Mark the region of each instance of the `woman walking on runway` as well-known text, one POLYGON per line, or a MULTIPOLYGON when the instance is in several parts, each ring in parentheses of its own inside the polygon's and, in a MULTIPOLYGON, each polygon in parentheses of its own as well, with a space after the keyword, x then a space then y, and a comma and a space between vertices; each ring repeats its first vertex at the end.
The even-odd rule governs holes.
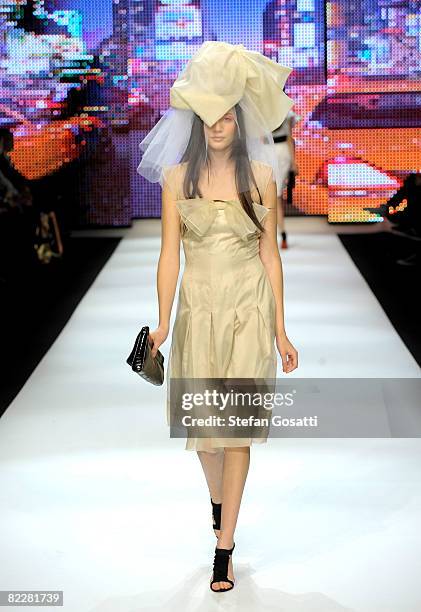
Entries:
MULTIPOLYGON (((298 353, 286 335, 284 324, 282 265, 277 244, 277 196, 281 187, 278 165, 271 132, 285 117, 293 103, 281 90, 291 70, 239 45, 209 41, 203 44, 181 73, 170 90, 171 107, 141 143, 144 154, 137 171, 149 180, 162 185, 162 240, 157 277, 159 304, 159 325, 150 335, 153 356, 168 336, 170 316, 180 268, 180 237, 183 243, 186 264, 181 282, 167 370, 167 379, 222 378, 276 378, 277 365, 276 344, 285 374, 298 367, 298 353)), ((210 587, 215 593, 231 590, 234 585, 232 554, 235 546, 234 535, 249 465, 251 443, 266 443, 267 431, 255 436, 193 436, 189 430, 185 449, 196 451, 203 468, 211 503, 214 530, 217 538, 210 587)), ((167 422, 171 422, 169 394, 167 400, 167 422)))
POLYGON ((298 168, 295 158, 295 149, 294 140, 292 136, 292 127, 298 122, 298 116, 294 111, 290 110, 280 126, 272 132, 273 139, 275 144, 280 171, 282 184, 281 193, 278 199, 278 226, 281 233, 281 241, 280 245, 282 249, 288 248, 287 240, 287 236, 285 224, 285 212, 283 198, 283 191, 288 182, 289 173, 292 172, 296 175, 298 174, 298 168))

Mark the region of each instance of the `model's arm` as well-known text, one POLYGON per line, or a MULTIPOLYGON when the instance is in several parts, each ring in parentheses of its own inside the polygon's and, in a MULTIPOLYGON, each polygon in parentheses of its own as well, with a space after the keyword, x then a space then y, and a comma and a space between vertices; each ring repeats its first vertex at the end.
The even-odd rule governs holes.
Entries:
POLYGON ((260 257, 268 275, 276 302, 276 333, 279 335, 285 335, 285 331, 283 297, 283 273, 282 264, 277 243, 277 202, 276 183, 270 179, 263 199, 263 203, 265 207, 270 209, 264 221, 265 232, 262 233, 260 239, 260 257))
POLYGON ((270 209, 265 218, 264 224, 265 230, 260 237, 260 257, 266 271, 271 284, 276 304, 276 341, 279 352, 282 358, 283 367, 283 371, 287 373, 298 367, 298 354, 286 335, 284 319, 284 289, 282 264, 277 243, 277 191, 276 184, 273 179, 273 172, 268 184, 263 200, 264 206, 270 209))
POLYGON ((171 312, 176 289, 180 266, 180 218, 176 206, 174 197, 166 182, 164 182, 162 193, 161 236, 161 247, 157 270, 157 287, 159 307, 159 321, 157 329, 150 333, 153 343, 152 355, 154 358, 160 345, 164 342, 168 335, 169 331, 171 312))

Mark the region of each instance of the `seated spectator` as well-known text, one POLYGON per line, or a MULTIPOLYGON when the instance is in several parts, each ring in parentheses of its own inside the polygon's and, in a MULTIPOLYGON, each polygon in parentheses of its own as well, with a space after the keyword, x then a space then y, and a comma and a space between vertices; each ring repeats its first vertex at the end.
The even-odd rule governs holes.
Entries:
POLYGON ((27 265, 34 261, 34 253, 33 242, 37 216, 32 205, 32 195, 28 180, 14 166, 8 153, 13 150, 14 141, 12 132, 6 128, 1 128, 0 133, 0 267, 0 276, 4 279, 8 276, 12 276, 17 269, 23 270, 27 265))
POLYGON ((410 234, 421 235, 421 173, 410 173, 405 179, 403 184, 399 190, 384 204, 376 208, 364 208, 370 212, 374 212, 379 214, 404 231, 406 230, 410 234), (402 203, 402 210, 392 210, 399 206, 402 203))

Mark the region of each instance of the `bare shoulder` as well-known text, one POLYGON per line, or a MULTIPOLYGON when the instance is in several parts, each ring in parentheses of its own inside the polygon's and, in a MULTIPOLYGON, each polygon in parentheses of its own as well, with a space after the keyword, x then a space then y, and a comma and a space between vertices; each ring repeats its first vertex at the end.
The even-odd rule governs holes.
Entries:
POLYGON ((173 195, 176 200, 183 198, 182 191, 182 186, 187 162, 182 162, 177 164, 167 165, 163 167, 163 173, 165 180, 173 195))
POLYGON ((168 179, 172 179, 174 180, 181 175, 187 162, 182 162, 180 163, 168 165, 163 166, 163 172, 166 178, 168 179))
POLYGON ((255 171, 260 172, 263 176, 268 176, 272 170, 272 166, 271 165, 261 161, 253 159, 254 160, 249 160, 254 172, 255 171))
MULTIPOLYGON (((271 165, 266 163, 259 160, 251 160, 250 162, 252 167, 253 173, 259 188, 260 192, 263 198, 264 193, 265 194, 271 178, 273 175, 273 170, 271 165)), ((257 197, 253 190, 253 197, 257 197)))
POLYGON ((167 175, 176 176, 181 174, 185 171, 188 162, 180 162, 180 163, 164 166, 164 169, 167 175))

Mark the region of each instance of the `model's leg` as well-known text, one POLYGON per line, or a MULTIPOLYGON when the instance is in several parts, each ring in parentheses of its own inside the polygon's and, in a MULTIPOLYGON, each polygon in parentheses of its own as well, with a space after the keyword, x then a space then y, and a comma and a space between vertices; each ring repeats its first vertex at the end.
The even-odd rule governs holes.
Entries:
POLYGON ((277 216, 278 226, 281 232, 285 232, 284 208, 284 206, 283 199, 282 195, 277 197, 277 205, 278 203, 277 212, 277 216))
POLYGON ((281 234, 282 238, 280 243, 282 248, 286 248, 287 244, 286 240, 285 217, 284 210, 285 212, 285 204, 283 196, 291 163, 291 155, 287 143, 283 143, 281 148, 279 148, 278 155, 278 159, 280 175, 280 179, 283 187, 280 196, 277 197, 277 225, 281 234))
MULTIPOLYGON (((197 451, 198 456, 203 468, 205 474, 210 496, 215 503, 222 503, 222 483, 224 459, 224 453, 222 449, 221 451, 217 452, 197 451)), ((220 530, 213 530, 218 538, 220 534, 220 530)))
POLYGON ((287 236, 285 226, 285 219, 284 210, 285 202, 284 198, 281 196, 277 198, 277 205, 278 225, 281 235, 280 246, 283 250, 288 247, 287 242, 287 236))
MULTIPOLYGON (((222 498, 223 502, 222 506, 221 527, 220 535, 218 539, 217 547, 231 549, 234 542, 234 533, 236 526, 243 492, 249 468, 250 460, 250 446, 245 447, 225 447, 225 454, 223 470, 222 487, 222 498)), ((212 588, 216 590, 231 587, 230 583, 222 581, 214 584, 212 588)), ((228 567, 228 577, 234 581, 232 562, 231 556, 228 567)))

